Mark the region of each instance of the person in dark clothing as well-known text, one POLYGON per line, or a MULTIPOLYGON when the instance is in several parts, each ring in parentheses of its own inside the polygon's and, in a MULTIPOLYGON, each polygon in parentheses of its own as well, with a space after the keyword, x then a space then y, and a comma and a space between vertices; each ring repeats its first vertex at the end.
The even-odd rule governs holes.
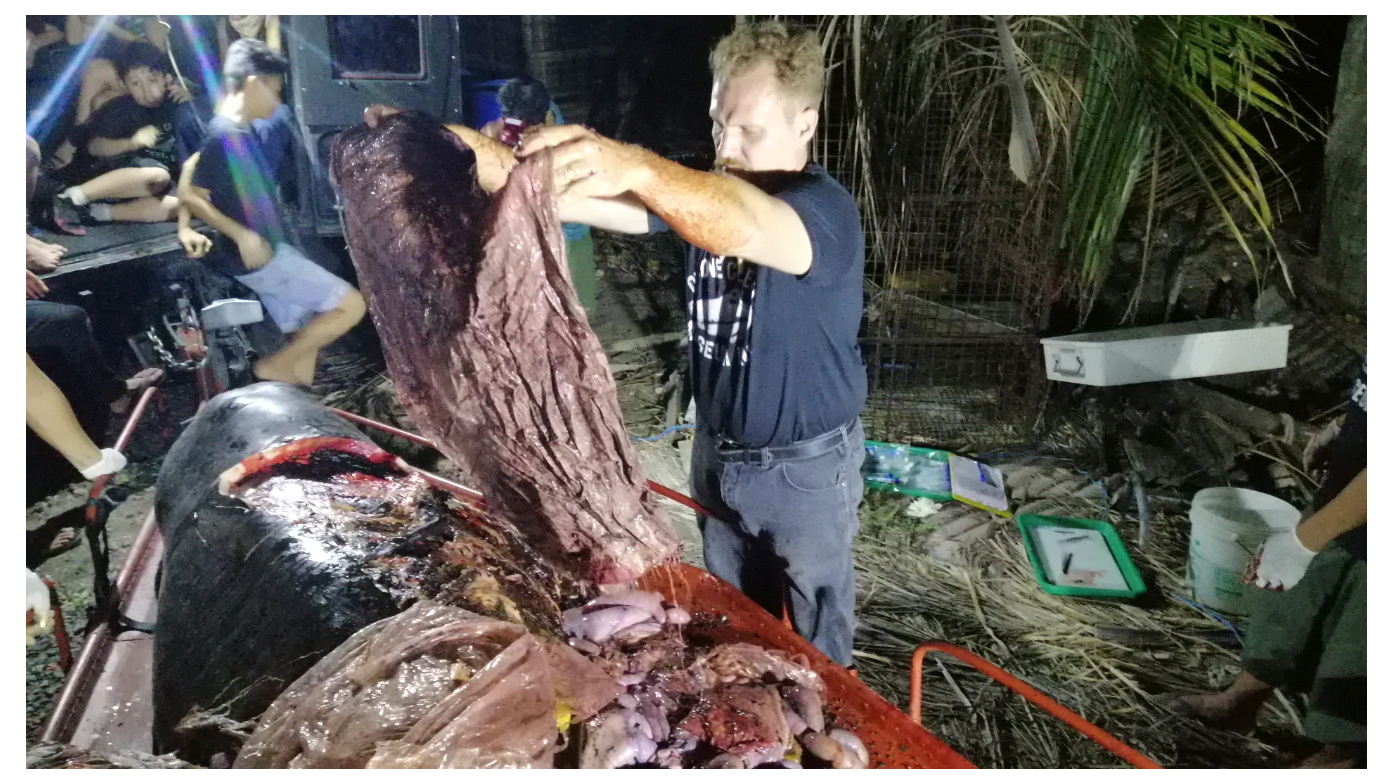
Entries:
POLYGON ((714 87, 711 107, 718 173, 697 172, 577 126, 534 127, 517 153, 523 157, 551 150, 561 219, 628 233, 672 229, 688 242, 686 286, 690 367, 697 416, 691 480, 693 498, 717 515, 700 519, 707 569, 745 592, 778 617, 786 604, 794 628, 836 663, 851 666, 854 623, 854 578, 851 549, 862 492, 860 467, 865 451, 860 416, 866 397, 867 379, 857 340, 862 309, 864 246, 855 198, 810 159, 824 77, 823 55, 815 33, 790 31, 779 21, 737 26, 711 53, 714 87))
POLYGON ((166 55, 147 44, 133 44, 119 64, 121 79, 127 94, 109 99, 71 136, 77 150, 71 163, 54 173, 56 178, 68 186, 58 198, 75 209, 81 218, 92 221, 161 222, 173 220, 178 201, 171 191, 181 163, 176 126, 178 122, 177 102, 169 99, 170 85, 166 55))
POLYGON ((35 296, 31 285, 26 303, 26 350, 32 355, 50 357, 70 368, 63 375, 74 380, 80 387, 66 389, 70 396, 108 406, 112 413, 123 414, 128 411, 134 395, 163 378, 163 370, 148 368, 124 381, 106 363, 96 342, 88 316, 82 308, 74 305, 45 301, 35 296))
POLYGON ((69 136, 73 129, 84 124, 99 107, 112 98, 127 93, 120 74, 120 62, 132 55, 143 56, 142 52, 151 48, 165 54, 169 49, 169 27, 153 16, 91 16, 69 15, 63 18, 66 39, 62 44, 51 45, 44 76, 56 77, 63 72, 74 57, 82 57, 80 79, 51 84, 65 92, 50 104, 45 91, 29 95, 28 109, 31 116, 43 104, 47 104, 44 115, 31 122, 31 127, 36 126, 47 156, 52 155, 54 167, 66 165, 72 161, 76 150, 69 136))
MULTIPOLYGON (((101 450, 94 444, 104 433, 111 415, 128 413, 138 393, 162 380, 164 371, 150 367, 123 381, 110 369, 97 346, 87 314, 78 306, 42 301, 48 289, 40 278, 26 270, 26 348, 28 372, 28 415, 30 430, 48 447, 56 451, 77 470, 89 478, 95 464, 111 450, 101 450)), ((59 526, 47 536, 34 535, 29 548, 50 555, 65 549, 76 541, 76 531, 70 526, 59 526)), ((49 461, 35 451, 43 449, 32 442, 26 452, 32 467, 49 461)), ((113 463, 110 467, 117 470, 121 465, 113 463)))
POLYGON ((1367 731, 1367 359, 1350 395, 1345 420, 1326 453, 1328 472, 1314 499, 1311 512, 1297 527, 1272 534, 1249 566, 1247 579, 1258 588, 1249 598, 1250 623, 1243 650, 1243 673, 1223 692, 1173 697, 1168 704, 1174 711, 1243 733, 1254 728, 1260 708, 1277 687, 1310 694, 1302 731, 1325 746, 1301 767, 1351 767, 1361 765, 1366 755, 1367 731))
POLYGON ((282 105, 280 95, 288 65, 285 58, 254 38, 241 38, 230 45, 224 69, 224 82, 227 93, 198 153, 189 160, 179 184, 180 238, 190 258, 204 258, 213 270, 237 279, 256 293, 269 314, 283 332, 296 334, 282 349, 256 363, 252 373, 261 380, 281 381, 307 387, 312 384, 319 350, 348 332, 366 314, 362 295, 349 284, 306 257, 280 199, 273 169, 253 122, 272 118, 282 105), (218 231, 212 241, 189 229, 187 220, 194 215, 218 231))
MULTIPOLYGON (((533 126, 565 123, 543 83, 530 77, 521 77, 508 80, 499 90, 498 99, 502 116, 481 128, 480 132, 514 150, 519 143, 523 132, 533 126)), ((596 269, 593 240, 588 226, 580 223, 562 223, 568 267, 579 301, 588 313, 594 310, 596 294, 596 269)))

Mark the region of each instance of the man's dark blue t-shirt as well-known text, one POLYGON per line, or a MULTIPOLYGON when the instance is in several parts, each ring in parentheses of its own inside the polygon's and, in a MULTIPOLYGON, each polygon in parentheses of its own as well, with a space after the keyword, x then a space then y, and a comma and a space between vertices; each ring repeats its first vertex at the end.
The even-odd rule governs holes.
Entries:
MULTIPOLYGON (((295 244, 292 224, 286 217, 274 176, 273 150, 253 127, 239 124, 220 114, 209 121, 193 179, 193 185, 209 190, 209 202, 227 217, 257 234, 273 246, 282 243, 295 244)), ((212 249, 205 259, 215 271, 234 276, 248 273, 235 242, 219 233, 214 236, 212 249)))
MULTIPOLYGON (((864 242, 855 199, 820 166, 813 164, 765 190, 792 207, 801 219, 811 240, 813 259, 808 273, 798 276, 689 246, 686 264, 687 332, 698 425, 708 432, 751 447, 781 446, 819 436, 851 422, 860 414, 866 400, 867 378, 857 339, 863 307, 864 242)), ((667 229, 660 219, 650 217, 650 231, 667 229)))

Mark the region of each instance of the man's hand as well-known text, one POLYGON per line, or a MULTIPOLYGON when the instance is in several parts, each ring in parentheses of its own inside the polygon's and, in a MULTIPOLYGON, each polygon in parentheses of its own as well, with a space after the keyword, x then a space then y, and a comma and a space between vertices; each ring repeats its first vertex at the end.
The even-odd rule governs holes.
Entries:
POLYGON ((26 236, 26 269, 41 274, 56 270, 62 256, 67 251, 63 246, 42 241, 30 236, 26 236))
POLYGON ((1245 573, 1245 582, 1250 582, 1260 589, 1273 590, 1289 590, 1295 587, 1306 572, 1318 552, 1308 549, 1298 536, 1298 528, 1275 532, 1269 536, 1245 573))
POLYGON ((249 270, 256 270, 266 266, 271 260, 275 250, 261 237, 253 232, 247 231, 237 242, 243 264, 249 270))
POLYGON ((366 124, 371 128, 375 129, 382 118, 395 114, 400 113, 405 110, 383 104, 374 104, 367 107, 363 113, 363 117, 366 124))
POLYGON ((168 98, 176 103, 182 104, 187 103, 192 99, 184 85, 172 75, 167 75, 167 94, 168 98))
POLYGON ((198 231, 191 228, 181 228, 178 233, 178 238, 188 257, 195 259, 199 259, 205 256, 212 248, 212 241, 209 237, 198 231))
POLYGON ((49 290, 45 282, 32 272, 26 269, 26 298, 35 300, 40 299, 47 294, 49 290))
POLYGON ((603 137, 579 125, 535 126, 525 133, 517 155, 522 159, 552 149, 553 189, 559 201, 588 197, 601 198, 621 196, 641 186, 649 174, 648 163, 654 155, 642 148, 603 137))
POLYGON ((158 142, 159 132, 157 128, 153 126, 145 126, 139 130, 130 138, 130 142, 135 146, 135 149, 142 149, 152 147, 158 142))

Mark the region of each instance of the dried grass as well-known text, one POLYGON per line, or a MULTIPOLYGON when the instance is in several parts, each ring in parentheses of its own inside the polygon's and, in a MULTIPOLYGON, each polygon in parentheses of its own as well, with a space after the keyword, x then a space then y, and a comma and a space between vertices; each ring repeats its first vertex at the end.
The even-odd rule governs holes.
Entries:
MULTIPOLYGON (((1182 592, 1186 538, 1183 518, 1158 513, 1153 520, 1148 551, 1129 550, 1148 581, 1152 607, 1049 596, 1036 583, 1015 524, 1002 522, 996 532, 973 547, 971 564, 964 568, 936 564, 921 551, 923 525, 908 528, 894 519, 906 500, 871 493, 862 514, 864 532, 855 550, 859 586, 857 657, 863 679, 895 705, 907 706, 909 658, 916 644, 936 638, 960 645, 994 662, 1164 765, 1191 767, 1264 767, 1282 762, 1280 750, 1259 740, 1211 730, 1171 715, 1159 705, 1158 697, 1170 691, 1221 688, 1238 670, 1239 654, 1192 635, 1223 626, 1170 596, 1182 592), (1117 627, 1155 632, 1169 639, 1164 646, 1136 649, 1098 638, 1096 627, 1117 627)), ((954 660, 925 669, 924 725, 978 765, 998 767, 1104 767, 1124 765, 1119 759, 1006 689, 954 660)), ((1263 737, 1295 732, 1292 713, 1273 703, 1262 715, 1263 737)), ((1084 501, 1065 498, 1056 514, 1088 517, 1098 512, 1084 501)), ((1135 521, 1114 512, 1111 517, 1126 541, 1135 541, 1135 521)))

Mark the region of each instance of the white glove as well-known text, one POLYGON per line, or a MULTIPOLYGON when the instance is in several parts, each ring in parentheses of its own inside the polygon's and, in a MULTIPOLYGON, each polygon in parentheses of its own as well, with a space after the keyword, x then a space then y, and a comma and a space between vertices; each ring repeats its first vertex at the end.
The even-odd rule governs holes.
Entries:
POLYGON ((116 473, 126 466, 127 460, 120 452, 110 448, 103 448, 101 452, 102 458, 96 463, 80 471, 87 480, 94 480, 101 476, 116 473))
POLYGON ((1258 554, 1258 562, 1254 584, 1261 589, 1278 590, 1289 590, 1295 587, 1305 573, 1317 553, 1306 548, 1297 537, 1295 527, 1274 533, 1267 538, 1258 554))

